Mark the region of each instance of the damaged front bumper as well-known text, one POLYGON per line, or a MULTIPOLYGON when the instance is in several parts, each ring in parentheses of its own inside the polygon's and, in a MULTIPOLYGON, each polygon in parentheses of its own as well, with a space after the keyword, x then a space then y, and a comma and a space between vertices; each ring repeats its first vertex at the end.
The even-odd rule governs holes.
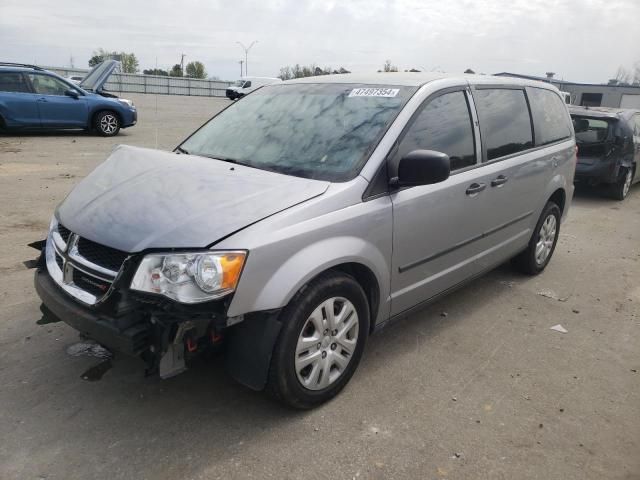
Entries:
POLYGON ((124 293, 116 296, 109 302, 99 308, 94 308, 82 306, 63 291, 54 281, 45 268, 37 268, 35 275, 35 288, 43 303, 41 309, 43 315, 53 321, 63 321, 87 337, 93 339, 109 349, 131 356, 140 357, 147 363, 147 374, 158 374, 163 378, 168 378, 184 371, 189 358, 221 342, 222 333, 229 322, 223 311, 223 305, 209 305, 208 311, 195 311, 187 308, 183 309, 155 299, 135 298, 124 293))

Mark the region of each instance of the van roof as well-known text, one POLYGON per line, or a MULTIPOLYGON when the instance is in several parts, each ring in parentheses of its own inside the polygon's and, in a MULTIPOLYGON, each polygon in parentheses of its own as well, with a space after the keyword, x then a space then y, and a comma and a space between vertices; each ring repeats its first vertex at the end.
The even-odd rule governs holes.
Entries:
POLYGON ((504 77, 489 75, 463 74, 455 74, 436 72, 380 72, 364 74, 342 74, 315 76, 289 80, 284 82, 285 84, 300 83, 350 83, 376 85, 414 86, 418 87, 436 80, 449 79, 456 79, 474 84, 534 86, 548 89, 557 90, 555 86, 547 83, 528 79, 504 77))

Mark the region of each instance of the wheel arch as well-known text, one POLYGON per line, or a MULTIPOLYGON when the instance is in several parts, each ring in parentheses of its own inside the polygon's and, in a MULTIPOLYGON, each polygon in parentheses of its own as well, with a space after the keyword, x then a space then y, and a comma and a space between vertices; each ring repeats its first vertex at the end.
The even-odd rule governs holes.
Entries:
POLYGON ((566 201, 566 192, 564 188, 557 188, 551 195, 547 201, 553 201, 560 209, 562 215, 565 209, 566 201))
POLYGON ((371 314, 370 322, 372 326, 379 322, 384 313, 381 300, 388 297, 388 291, 384 287, 389 285, 389 271, 388 257, 373 244, 362 238, 337 236, 316 242, 285 258, 271 258, 266 253, 260 256, 261 261, 253 261, 251 251, 235 295, 229 308, 228 315, 233 316, 254 312, 285 307, 296 294, 314 279, 328 271, 340 271, 353 277, 362 287, 367 297, 371 314), (269 274, 264 275, 265 269, 269 269, 269 274))

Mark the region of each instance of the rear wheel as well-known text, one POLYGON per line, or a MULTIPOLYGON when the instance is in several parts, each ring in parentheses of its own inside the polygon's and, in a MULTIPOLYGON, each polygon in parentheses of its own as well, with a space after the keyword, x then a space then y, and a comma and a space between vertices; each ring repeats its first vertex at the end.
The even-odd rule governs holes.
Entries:
POLYGON ((555 203, 550 201, 546 205, 538 221, 533 234, 528 245, 527 249, 514 258, 513 262, 516 268, 526 274, 535 275, 541 273, 545 268, 549 262, 554 251, 559 235, 561 213, 560 209, 555 203))
POLYGON ((314 407, 336 396, 348 382, 359 364, 369 330, 369 308, 363 288, 351 277, 342 273, 330 272, 310 282, 290 303, 283 311, 282 317, 283 327, 273 352, 267 385, 267 393, 291 407, 303 409, 314 407))
POLYGON ((620 176, 617 182, 611 186, 611 196, 615 199, 620 201, 624 200, 627 196, 629 192, 631 185, 633 177, 633 169, 623 167, 621 170, 620 176))
POLYGON ((113 136, 117 135, 119 131, 121 126, 120 121, 118 115, 111 111, 102 111, 95 115, 94 120, 94 127, 98 134, 106 137, 113 136))

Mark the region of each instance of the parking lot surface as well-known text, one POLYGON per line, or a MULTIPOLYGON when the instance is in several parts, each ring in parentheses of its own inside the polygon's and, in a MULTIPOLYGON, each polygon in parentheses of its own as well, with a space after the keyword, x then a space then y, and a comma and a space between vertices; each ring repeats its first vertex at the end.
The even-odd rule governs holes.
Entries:
POLYGON ((69 356, 66 349, 79 341, 77 333, 62 323, 40 325, 39 302, 32 286, 33 273, 21 264, 36 255, 26 244, 44 238, 54 206, 119 143, 170 150, 229 100, 191 97, 129 95, 139 107, 139 124, 108 140, 83 133, 0 135, 0 396, 0 479, 240 479, 244 478, 421 479, 640 479, 640 186, 633 187, 629 198, 620 204, 593 192, 578 192, 549 267, 540 277, 524 277, 503 266, 420 312, 398 322, 370 338, 361 366, 344 392, 328 404, 310 412, 292 412, 226 378, 219 356, 200 360, 186 373, 166 381, 145 377, 138 361, 119 358, 99 382, 80 378, 99 359, 69 356), (560 323, 569 333, 549 330, 560 323))

